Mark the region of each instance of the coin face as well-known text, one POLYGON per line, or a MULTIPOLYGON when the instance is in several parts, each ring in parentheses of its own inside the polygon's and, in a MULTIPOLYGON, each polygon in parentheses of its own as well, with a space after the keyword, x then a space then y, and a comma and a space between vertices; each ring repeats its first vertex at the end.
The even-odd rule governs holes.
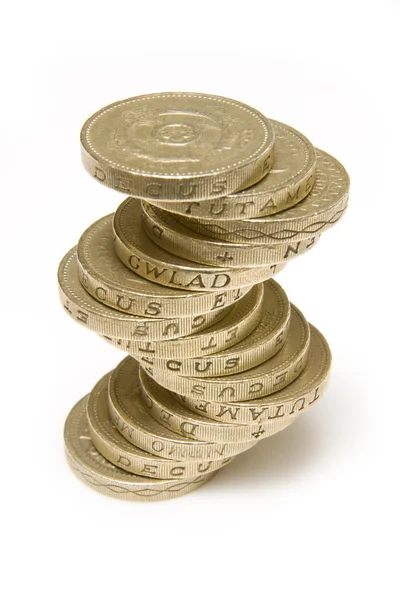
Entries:
POLYGON ((312 189, 315 177, 316 159, 315 150, 311 143, 304 135, 292 128, 282 123, 271 120, 275 133, 274 158, 272 167, 268 174, 255 184, 242 191, 222 198, 199 201, 186 200, 182 202, 161 202, 150 200, 154 205, 174 213, 200 218, 216 220, 231 220, 261 217, 289 208, 303 199, 312 189))
POLYGON ((117 102, 100 110, 87 120, 81 131, 82 158, 85 167, 90 174, 105 185, 140 198, 154 198, 168 200, 196 198, 220 197, 253 184, 263 177, 271 168, 274 138, 273 126, 261 113, 242 103, 223 97, 192 93, 164 93, 136 97, 117 102))
POLYGON ((244 402, 231 401, 227 398, 210 401, 205 398, 193 398, 176 395, 177 399, 191 410, 199 414, 206 415, 212 419, 228 423, 257 423, 262 424, 295 416, 306 410, 319 400, 326 385, 331 365, 331 353, 327 342, 322 334, 310 324, 311 337, 307 362, 301 374, 290 384, 279 391, 266 396, 244 402))
POLYGON ((96 491, 106 495, 126 500, 143 501, 154 501, 167 499, 180 496, 196 489, 208 481, 215 473, 211 473, 186 480, 159 480, 135 475, 117 467, 103 457, 97 450, 91 441, 86 414, 86 408, 87 396, 74 406, 67 418, 64 430, 65 445, 68 462, 77 476, 96 491))
POLYGON ((333 157, 323 151, 316 149, 317 163, 314 186, 309 194, 300 202, 291 208, 263 218, 232 221, 210 221, 180 217, 189 228, 209 236, 226 241, 244 243, 258 244, 262 245, 271 243, 280 244, 286 242, 294 243, 300 240, 309 238, 315 235, 319 235, 334 225, 344 215, 348 202, 350 181, 347 173, 343 166, 333 157))
MULTIPOLYGON (((79 279, 84 288, 98 301, 117 310, 136 315, 160 318, 194 316, 214 311, 232 304, 236 299, 235 289, 224 292, 184 291, 180 289, 163 286, 139 276, 136 272, 126 267, 118 258, 114 249, 114 235, 112 226, 113 214, 102 218, 88 228, 80 238, 77 248, 79 279)), ((245 287, 242 292, 247 292, 245 287)))
POLYGON ((125 471, 146 477, 161 479, 187 479, 215 471, 232 460, 228 459, 218 461, 184 462, 156 456, 145 451, 127 441, 121 434, 111 420, 108 408, 108 385, 110 377, 110 373, 102 378, 94 387, 87 400, 87 417, 91 440, 98 451, 109 461, 125 471))

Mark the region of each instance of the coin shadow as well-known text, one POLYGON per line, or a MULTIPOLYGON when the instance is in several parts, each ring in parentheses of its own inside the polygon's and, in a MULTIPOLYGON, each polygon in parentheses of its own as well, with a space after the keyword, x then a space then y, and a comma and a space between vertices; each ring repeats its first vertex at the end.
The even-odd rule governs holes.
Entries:
POLYGON ((241 488, 246 488, 249 484, 254 490, 255 486, 263 487, 272 483, 303 475, 309 469, 313 468, 316 462, 320 460, 325 446, 325 441, 318 425, 313 419, 302 419, 297 420, 289 427, 277 434, 263 440, 251 449, 238 456, 231 464, 225 467, 211 483, 218 486, 237 488, 239 482, 241 488))

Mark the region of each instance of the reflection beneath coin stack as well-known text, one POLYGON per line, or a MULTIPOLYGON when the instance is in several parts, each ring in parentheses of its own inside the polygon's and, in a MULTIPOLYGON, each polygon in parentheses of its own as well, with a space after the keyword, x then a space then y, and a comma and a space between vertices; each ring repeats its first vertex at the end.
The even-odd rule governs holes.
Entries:
POLYGON ((58 275, 61 302, 68 315, 128 354, 112 372, 105 375, 88 395, 77 403, 67 418, 64 435, 68 460, 78 476, 99 492, 122 499, 151 501, 172 498, 190 492, 208 481, 221 468, 262 439, 281 431, 321 398, 330 371, 331 355, 324 337, 288 299, 283 289, 273 278, 291 259, 310 250, 325 232, 341 218, 348 204, 349 178, 339 161, 313 147, 306 137, 286 125, 268 119, 247 105, 223 97, 186 93, 166 93, 130 98, 102 109, 86 121, 81 132, 82 161, 89 174, 103 184, 128 195, 115 212, 90 225, 60 263, 58 275))

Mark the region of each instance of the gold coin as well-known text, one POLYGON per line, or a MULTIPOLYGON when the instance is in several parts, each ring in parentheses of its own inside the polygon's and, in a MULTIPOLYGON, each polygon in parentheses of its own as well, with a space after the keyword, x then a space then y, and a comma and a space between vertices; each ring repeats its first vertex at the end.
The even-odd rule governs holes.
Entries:
MULTIPOLYGON (((231 347, 216 354, 209 354, 203 357, 197 355, 191 356, 181 353, 180 357, 172 358, 170 354, 165 358, 158 358, 148 353, 142 352, 136 356, 143 368, 151 374, 153 368, 181 376, 208 377, 225 375, 245 371, 265 361, 277 353, 286 341, 289 329, 290 317, 290 305, 284 290, 274 280, 270 280, 264 284, 264 295, 261 310, 261 320, 251 333, 231 347)), ((190 336, 183 341, 188 342, 190 336)))
POLYGON ((194 478, 217 470, 232 460, 229 458, 224 460, 196 462, 182 462, 153 455, 129 443, 119 432, 110 419, 108 404, 108 385, 111 373, 102 378, 95 386, 89 396, 87 403, 87 417, 90 436, 93 444, 101 455, 119 468, 138 475, 159 479, 183 479, 194 478))
POLYGON ((109 496, 132 501, 153 501, 164 500, 180 496, 193 491, 211 479, 215 472, 183 480, 167 480, 153 479, 132 474, 117 467, 103 457, 97 450, 91 441, 86 414, 86 406, 87 396, 74 406, 65 422, 64 436, 67 458, 70 465, 75 474, 87 484, 96 491, 109 496))
POLYGON ((162 340, 178 338, 189 334, 195 331, 200 331, 214 323, 224 315, 229 308, 218 309, 211 313, 193 317, 162 319, 140 317, 124 313, 108 307, 94 299, 81 285, 79 281, 75 247, 68 252, 59 265, 58 277, 60 298, 65 310, 74 320, 92 330, 103 335, 143 341, 150 340, 162 340))
POLYGON ((184 201, 161 202, 153 199, 147 201, 162 209, 178 214, 212 220, 232 220, 262 217, 287 209, 302 200, 312 189, 315 177, 316 157, 314 148, 308 139, 296 130, 282 123, 271 120, 275 133, 274 158, 272 167, 268 174, 257 183, 237 193, 231 194, 223 198, 198 201, 189 199, 184 201))
POLYGON ((147 216, 142 212, 140 200, 133 198, 129 198, 119 206, 114 216, 115 248, 117 255, 124 264, 140 276, 165 286, 187 290, 220 292, 233 288, 245 287, 265 280, 282 270, 283 265, 271 265, 267 268, 263 267, 242 269, 233 269, 200 265, 167 252, 151 241, 142 229, 142 220, 147 216))
POLYGON ((179 403, 173 393, 167 390, 148 376, 140 369, 140 378, 143 389, 143 398, 147 409, 152 417, 159 423, 170 430, 193 439, 217 443, 230 442, 244 442, 254 440, 259 441, 280 431, 292 423, 295 417, 273 421, 265 424, 261 432, 258 424, 228 424, 219 422, 202 415, 198 415, 179 403))
POLYGON ((263 304, 263 284, 258 284, 231 308, 227 314, 216 324, 205 330, 201 333, 165 342, 140 342, 133 340, 114 339, 106 337, 112 344, 139 359, 150 369, 153 359, 158 357, 171 359, 185 357, 202 357, 229 348, 250 334, 260 321, 263 304))
POLYGON ((223 400, 213 401, 200 397, 196 399, 176 395, 177 399, 191 410, 199 414, 205 415, 215 420, 227 423, 258 423, 262 425, 269 422, 287 419, 302 413, 320 399, 327 382, 331 364, 331 355, 329 347, 325 339, 317 329, 310 324, 311 335, 310 348, 307 363, 301 374, 289 385, 279 391, 267 396, 244 402, 224 402, 223 400))
POLYGON ((149 415, 141 399, 141 388, 138 371, 138 363, 133 359, 128 357, 119 364, 111 375, 109 386, 109 406, 111 419, 121 433, 128 441, 154 455, 185 461, 221 460, 235 455, 253 446, 257 442, 215 444, 193 440, 185 436, 174 433, 162 426, 149 415))
POLYGON ((81 131, 82 160, 87 171, 101 183, 119 191, 144 199, 181 200, 220 197, 247 187, 262 178, 271 168, 273 152, 274 134, 272 125, 261 113, 246 105, 230 99, 211 95, 188 93, 164 93, 136 97, 117 102, 100 110, 87 120, 81 131))
POLYGON ((257 245, 220 241, 206 236, 191 230, 181 223, 171 214, 143 201, 142 208, 146 217, 143 221, 143 227, 150 239, 164 250, 178 256, 186 258, 198 263, 216 266, 225 266, 234 268, 256 266, 263 266, 269 268, 277 263, 284 263, 299 255, 303 254, 312 248, 319 241, 320 235, 300 240, 296 243, 257 245))
POLYGON ((209 220, 189 219, 185 217, 178 217, 187 227, 210 237, 225 241, 263 245, 271 243, 281 244, 288 242, 294 244, 303 239, 309 238, 315 235, 319 235, 337 223, 347 208, 350 184, 348 175, 344 168, 335 158, 320 150, 316 150, 317 160, 315 183, 310 193, 300 202, 293 207, 273 215, 258 219, 245 219, 241 221, 221 221, 217 222, 209 220))
MULTIPOLYGON (((127 267, 118 259, 114 249, 114 237, 112 225, 113 214, 102 218, 88 228, 80 238, 77 248, 78 269, 80 282, 93 297, 102 303, 123 312, 140 316, 164 318, 194 316, 207 313, 228 306, 237 300, 236 290, 232 289, 221 292, 186 291, 173 288, 167 288, 151 281, 146 280, 127 267)), ((250 288, 243 288, 244 292, 250 288)))
POLYGON ((153 369, 152 376, 162 386, 181 395, 195 399, 201 398, 210 401, 244 402, 273 393, 285 387, 298 377, 306 365, 310 341, 310 332, 308 324, 301 312, 292 304, 288 338, 286 343, 280 351, 268 360, 244 372, 220 377, 201 378, 185 377, 153 369))

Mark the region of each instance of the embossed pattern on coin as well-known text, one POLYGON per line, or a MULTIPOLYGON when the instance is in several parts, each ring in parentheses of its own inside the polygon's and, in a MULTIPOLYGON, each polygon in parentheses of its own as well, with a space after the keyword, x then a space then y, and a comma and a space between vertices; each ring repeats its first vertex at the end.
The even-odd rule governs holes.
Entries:
POLYGON ((97 451, 90 438, 86 414, 86 406, 87 396, 73 407, 65 423, 64 434, 65 445, 68 462, 75 474, 94 490, 108 496, 131 501, 156 501, 169 499, 183 495, 196 489, 208 481, 215 473, 211 473, 184 480, 158 480, 132 474, 117 467, 108 461, 97 451))
POLYGON ((292 208, 261 219, 245 219, 241 221, 230 221, 218 222, 178 217, 187 227, 205 235, 226 241, 243 243, 260 244, 295 242, 315 235, 319 235, 337 223, 347 209, 350 182, 349 177, 343 166, 335 158, 320 150, 316 150, 317 160, 317 166, 314 186, 308 196, 292 208))
POLYGON ((110 105, 100 110, 87 120, 81 131, 82 160, 87 171, 102 184, 139 198, 152 198, 166 200, 202 199, 223 196, 247 187, 262 178, 271 168, 273 154, 274 132, 272 125, 263 115, 254 109, 237 101, 217 96, 191 93, 166 93, 134 97, 110 105))
POLYGON ((272 167, 268 174, 257 183, 237 193, 216 199, 210 199, 199 201, 189 199, 182 202, 162 202, 152 199, 148 201, 162 209, 187 216, 213 220, 232 220, 263 217, 291 207, 303 199, 312 189, 315 177, 316 157, 314 148, 307 138, 297 131, 282 123, 271 120, 275 133, 274 158, 272 167))
POLYGON ((217 266, 226 266, 234 268, 241 266, 262 266, 269 269, 278 263, 284 263, 299 255, 303 254, 312 248, 320 238, 318 235, 300 240, 296 243, 290 242, 279 244, 257 245, 220 241, 190 230, 176 219, 169 213, 144 202, 142 204, 144 213, 143 224, 145 231, 151 240, 166 251, 202 264, 217 266))

